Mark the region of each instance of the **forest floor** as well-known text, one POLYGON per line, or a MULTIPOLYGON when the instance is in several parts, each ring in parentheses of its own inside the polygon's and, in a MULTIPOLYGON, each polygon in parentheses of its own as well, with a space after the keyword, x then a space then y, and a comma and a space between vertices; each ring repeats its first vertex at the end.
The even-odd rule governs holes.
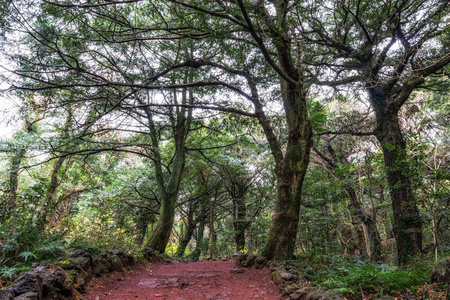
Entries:
POLYGON ((139 265, 123 273, 114 273, 93 279, 85 296, 87 300, 98 300, 109 299, 113 300, 142 299, 193 300, 214 300, 255 299, 278 300, 282 298, 277 287, 273 282, 268 269, 245 269, 237 267, 234 261, 216 261, 176 262, 139 265))

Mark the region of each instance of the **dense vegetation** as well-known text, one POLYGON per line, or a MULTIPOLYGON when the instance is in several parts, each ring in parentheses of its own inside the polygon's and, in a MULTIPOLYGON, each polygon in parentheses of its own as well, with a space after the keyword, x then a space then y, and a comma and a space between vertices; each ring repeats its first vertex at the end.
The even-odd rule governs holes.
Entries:
POLYGON ((155 1, 133 0, 122 1, 80 0, 75 1, 11 0, 0 3, 0 80, 3 126, 10 125, 0 144, 0 274, 10 279, 35 261, 57 259, 70 250, 83 249, 94 253, 113 248, 132 251, 148 246, 172 256, 194 259, 230 256, 236 251, 259 254, 299 266, 312 282, 352 293, 398 291, 427 282, 432 262, 450 254, 450 150, 448 77, 450 58, 449 1, 383 1, 351 0, 326 2, 277 0, 269 1, 155 1))

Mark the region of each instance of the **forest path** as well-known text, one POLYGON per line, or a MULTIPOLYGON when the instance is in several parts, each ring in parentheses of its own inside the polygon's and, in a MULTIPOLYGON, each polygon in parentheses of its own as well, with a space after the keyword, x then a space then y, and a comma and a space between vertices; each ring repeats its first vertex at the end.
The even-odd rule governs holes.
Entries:
POLYGON ((139 265, 124 273, 114 273, 92 280, 88 292, 85 296, 87 300, 99 300, 108 299, 112 300, 143 299, 190 300, 238 300, 255 299, 278 300, 282 298, 272 280, 268 269, 244 269, 236 267, 234 261, 200 261, 198 262, 173 262, 169 264, 151 264, 139 265))

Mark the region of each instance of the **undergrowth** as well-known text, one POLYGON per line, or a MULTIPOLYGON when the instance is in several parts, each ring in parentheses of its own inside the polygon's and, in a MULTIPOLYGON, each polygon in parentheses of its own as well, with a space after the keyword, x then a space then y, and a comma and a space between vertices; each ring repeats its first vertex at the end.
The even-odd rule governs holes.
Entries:
MULTIPOLYGON (((79 250, 84 250, 94 255, 104 251, 113 250, 106 246, 101 247, 87 238, 80 237, 70 240, 66 238, 67 233, 48 230, 39 227, 34 224, 14 224, 6 222, 0 225, 0 287, 15 279, 21 273, 30 269, 33 263, 45 261, 51 262, 59 260, 71 252, 79 250)), ((114 250, 129 250, 127 249, 122 249, 116 244, 114 250)))
POLYGON ((431 271, 433 267, 431 262, 425 260, 417 261, 407 267, 401 268, 397 266, 383 263, 375 264, 364 260, 357 256, 339 256, 323 255, 325 256, 303 257, 297 261, 298 265, 311 283, 315 286, 324 286, 329 288, 338 290, 345 293, 356 294, 362 291, 367 293, 379 295, 401 293, 411 290, 420 285, 424 284, 429 280, 431 271))

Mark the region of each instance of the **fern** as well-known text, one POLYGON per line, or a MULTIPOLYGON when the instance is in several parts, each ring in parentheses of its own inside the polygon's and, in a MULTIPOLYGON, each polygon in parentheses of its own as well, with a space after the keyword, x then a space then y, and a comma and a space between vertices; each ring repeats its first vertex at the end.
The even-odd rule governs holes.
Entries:
POLYGON ((334 289, 344 290, 350 293, 361 290, 380 293, 389 292, 399 292, 407 290, 414 286, 422 284, 429 278, 431 267, 424 262, 411 266, 407 269, 402 269, 396 266, 392 266, 385 264, 378 265, 358 260, 354 260, 343 257, 338 257, 322 257, 320 264, 314 265, 314 276, 311 278, 315 285, 324 286, 334 289))
POLYGON ((23 259, 26 263, 30 258, 34 260, 38 259, 38 256, 32 252, 30 251, 23 251, 25 252, 21 252, 18 256, 23 259))
POLYGON ((11 281, 18 272, 18 268, 14 267, 11 267, 4 266, 0 267, 0 275, 5 277, 9 279, 11 281))

